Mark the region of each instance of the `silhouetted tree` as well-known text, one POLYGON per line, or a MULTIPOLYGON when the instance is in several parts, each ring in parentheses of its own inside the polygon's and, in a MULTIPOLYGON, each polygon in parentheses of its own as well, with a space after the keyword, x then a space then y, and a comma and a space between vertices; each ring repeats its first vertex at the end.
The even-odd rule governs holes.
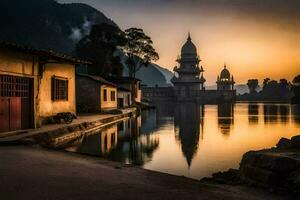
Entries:
POLYGON ((129 76, 135 78, 135 75, 137 71, 141 69, 144 65, 146 68, 151 61, 155 61, 159 59, 159 56, 153 46, 153 43, 150 37, 145 34, 142 29, 135 28, 131 28, 126 30, 125 31, 126 44, 122 47, 123 51, 126 56, 126 63, 128 67, 129 71, 129 76))
POLYGON ((257 93, 256 88, 257 90, 258 84, 258 80, 256 79, 250 79, 249 81, 248 79, 247 85, 249 89, 250 93, 250 94, 257 93))
POLYGON ((288 81, 285 79, 280 79, 279 83, 275 80, 270 80, 269 78, 265 78, 263 84, 263 89, 262 94, 264 99, 271 100, 275 99, 278 100, 286 100, 290 99, 291 93, 291 92, 288 81))
POLYGON ((120 58, 114 55, 115 52, 118 46, 125 44, 125 39, 122 31, 118 27, 106 24, 102 24, 98 25, 94 25, 91 30, 90 34, 78 42, 76 49, 77 56, 83 59, 89 60, 94 63, 90 66, 89 66, 88 70, 89 74, 100 75, 104 77, 111 76, 119 76, 122 74, 123 66, 120 61, 120 58))
POLYGON ((298 75, 293 79, 292 84, 292 88, 294 95, 293 100, 292 98, 292 102, 300 104, 300 74, 298 75))
POLYGON ((270 78, 265 78, 263 81, 263 87, 264 89, 266 85, 267 86, 270 80, 270 78))

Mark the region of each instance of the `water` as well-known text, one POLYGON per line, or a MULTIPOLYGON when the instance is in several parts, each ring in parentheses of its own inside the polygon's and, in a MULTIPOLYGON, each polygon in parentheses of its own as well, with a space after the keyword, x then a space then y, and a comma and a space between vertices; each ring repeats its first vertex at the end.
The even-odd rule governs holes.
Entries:
POLYGON ((105 158, 116 161, 120 161, 124 163, 138 165, 147 169, 178 175, 183 175, 192 178, 198 179, 211 176, 213 172, 224 171, 230 168, 238 168, 242 155, 249 150, 258 150, 275 146, 278 141, 281 137, 285 137, 290 138, 295 135, 300 134, 300 107, 295 105, 283 104, 243 103, 215 105, 198 105, 191 103, 180 104, 168 103, 157 105, 157 110, 143 112, 141 116, 125 120, 100 130, 98 134, 90 135, 68 147, 66 150, 105 158))

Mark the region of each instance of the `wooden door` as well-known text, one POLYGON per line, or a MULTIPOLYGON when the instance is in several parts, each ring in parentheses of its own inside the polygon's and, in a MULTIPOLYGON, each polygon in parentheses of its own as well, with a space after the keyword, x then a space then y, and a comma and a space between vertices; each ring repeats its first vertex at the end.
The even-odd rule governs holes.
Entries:
POLYGON ((32 117, 31 113, 33 109, 32 97, 31 92, 32 94, 32 82, 30 78, 20 77, 8 75, 0 75, 0 132, 12 131, 31 127, 32 121, 32 117))
POLYGON ((10 127, 9 129, 9 123, 10 119, 9 114, 9 98, 0 98, 0 132, 4 132, 9 131, 10 127))

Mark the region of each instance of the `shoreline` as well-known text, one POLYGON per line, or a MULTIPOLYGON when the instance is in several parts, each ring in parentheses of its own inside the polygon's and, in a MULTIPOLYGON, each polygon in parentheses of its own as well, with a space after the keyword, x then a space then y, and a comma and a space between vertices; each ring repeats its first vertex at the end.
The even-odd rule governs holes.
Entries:
POLYGON ((234 186, 201 181, 182 176, 178 176, 144 169, 140 167, 129 165, 125 165, 120 163, 73 153, 51 150, 40 147, 38 145, 30 146, 19 145, 15 146, 0 146, 0 160, 2 164, 0 166, 0 192, 4 199, 45 199, 145 199, 245 199, 279 199, 283 198, 262 190, 245 186, 234 186))

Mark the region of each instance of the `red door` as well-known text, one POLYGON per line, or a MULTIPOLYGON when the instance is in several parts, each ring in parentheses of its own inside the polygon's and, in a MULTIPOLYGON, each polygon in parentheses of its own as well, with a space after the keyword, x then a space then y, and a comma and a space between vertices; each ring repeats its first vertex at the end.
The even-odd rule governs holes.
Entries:
POLYGON ((2 132, 9 131, 10 127, 9 129, 9 120, 10 122, 9 117, 10 119, 9 114, 9 99, 7 98, 0 98, 0 132, 2 132))
POLYGON ((28 78, 6 75, 0 75, 0 132, 12 131, 31 127, 32 117, 31 113, 32 109, 32 102, 29 100, 32 99, 31 90, 32 92, 31 85, 32 80, 28 78))

